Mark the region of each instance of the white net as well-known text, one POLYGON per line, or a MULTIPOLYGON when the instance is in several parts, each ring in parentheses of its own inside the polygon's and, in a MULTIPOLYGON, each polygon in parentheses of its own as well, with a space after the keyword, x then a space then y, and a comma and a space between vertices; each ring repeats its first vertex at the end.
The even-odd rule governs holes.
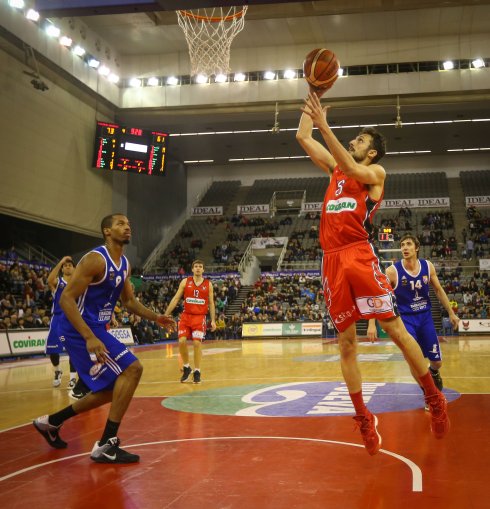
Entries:
POLYGON ((188 44, 191 63, 191 75, 203 74, 207 76, 222 74, 228 74, 230 70, 230 49, 233 39, 244 27, 244 17, 248 7, 244 6, 220 7, 204 9, 198 9, 191 11, 177 11, 178 23, 183 30, 188 44))

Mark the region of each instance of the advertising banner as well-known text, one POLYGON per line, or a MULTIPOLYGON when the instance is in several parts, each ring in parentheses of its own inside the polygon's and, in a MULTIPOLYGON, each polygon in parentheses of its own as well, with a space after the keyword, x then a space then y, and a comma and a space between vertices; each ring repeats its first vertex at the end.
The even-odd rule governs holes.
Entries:
POLYGON ((459 323, 459 329, 458 329, 460 333, 483 333, 490 334, 490 319, 462 319, 459 323))
POLYGON ((23 330, 12 330, 8 332, 8 338, 11 350, 13 355, 37 354, 44 353, 49 329, 25 329, 23 330))
POLYGON ((258 337, 262 336, 262 323, 243 323, 242 328, 242 337, 258 337))
POLYGON ((479 207, 484 207, 489 206, 490 208, 490 196, 467 196, 465 199, 466 203, 466 207, 472 206, 479 207))
POLYGON ((490 269, 490 259, 479 259, 479 269, 482 271, 489 271, 490 269))
POLYGON ((293 336, 297 337, 302 336, 322 336, 322 322, 273 322, 271 323, 244 323, 242 327, 242 337, 284 337, 293 336))
POLYGON ((450 197, 438 197, 436 198, 418 198, 396 199, 392 199, 382 200, 380 208, 383 209, 414 208, 435 208, 433 207, 450 208, 450 197))
POLYGON ((310 212, 321 211, 323 203, 321 202, 306 202, 302 204, 302 212, 310 212))
POLYGON ((244 215, 251 214, 268 214, 269 212, 269 204, 255 204, 251 205, 238 205, 237 208, 237 213, 240 214, 244 215))
POLYGON ((205 207, 196 207, 192 208, 191 216, 208 216, 223 215, 223 207, 221 206, 209 206, 205 207))
POLYGON ((281 248, 288 243, 288 237, 260 237, 258 238, 252 238, 252 249, 256 249, 281 248))
POLYGON ((321 336, 322 334, 322 322, 306 322, 301 324, 301 335, 321 336))
POLYGON ((122 343, 126 345, 133 345, 135 344, 131 329, 130 327, 119 327, 115 328, 111 328, 108 332, 118 340, 122 343))
POLYGON ((9 346, 7 334, 4 332, 0 332, 0 356, 10 356, 11 352, 9 346))

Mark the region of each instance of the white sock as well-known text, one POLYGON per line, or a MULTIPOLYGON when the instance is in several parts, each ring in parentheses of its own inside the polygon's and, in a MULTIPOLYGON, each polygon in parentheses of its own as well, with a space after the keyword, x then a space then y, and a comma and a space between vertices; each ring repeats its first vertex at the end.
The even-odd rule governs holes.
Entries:
POLYGON ((70 372, 70 380, 72 379, 76 379, 77 373, 78 372, 70 372))
POLYGON ((190 364, 184 364, 184 367, 189 368, 190 368, 190 364))
POLYGON ((200 368, 195 368, 194 371, 196 371, 200 372, 200 368))

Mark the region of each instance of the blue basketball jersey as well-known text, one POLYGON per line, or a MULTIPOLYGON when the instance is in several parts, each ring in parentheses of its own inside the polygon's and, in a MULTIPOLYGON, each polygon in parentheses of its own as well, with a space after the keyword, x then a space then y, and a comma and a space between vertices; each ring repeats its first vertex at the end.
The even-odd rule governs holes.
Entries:
MULTIPOLYGON (((77 304, 81 315, 84 320, 91 329, 103 327, 110 321, 114 308, 123 288, 128 272, 128 259, 123 255, 118 266, 112 260, 106 247, 100 246, 91 251, 97 253, 103 257, 105 262, 105 273, 101 280, 90 284, 85 291, 78 299, 77 304)), ((73 328, 66 317, 62 314, 62 329, 73 328)))
POLYGON ((60 277, 57 284, 56 289, 52 293, 53 299, 51 311, 51 315, 61 315, 63 312, 59 304, 60 296, 67 284, 67 282, 61 277, 60 277))
POLYGON ((418 313, 430 311, 431 305, 429 294, 429 289, 430 277, 429 266, 427 260, 419 259, 419 271, 415 276, 409 273, 405 270, 402 259, 394 264, 397 274, 397 282, 394 289, 399 311, 401 315, 418 313))

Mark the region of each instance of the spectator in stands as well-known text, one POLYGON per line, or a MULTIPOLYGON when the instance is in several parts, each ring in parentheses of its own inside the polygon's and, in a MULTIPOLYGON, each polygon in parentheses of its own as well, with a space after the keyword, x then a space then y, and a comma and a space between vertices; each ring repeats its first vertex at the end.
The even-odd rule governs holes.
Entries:
POLYGON ((472 259, 473 255, 474 243, 472 239, 470 238, 469 238, 466 243, 466 250, 467 258, 468 260, 472 259))

